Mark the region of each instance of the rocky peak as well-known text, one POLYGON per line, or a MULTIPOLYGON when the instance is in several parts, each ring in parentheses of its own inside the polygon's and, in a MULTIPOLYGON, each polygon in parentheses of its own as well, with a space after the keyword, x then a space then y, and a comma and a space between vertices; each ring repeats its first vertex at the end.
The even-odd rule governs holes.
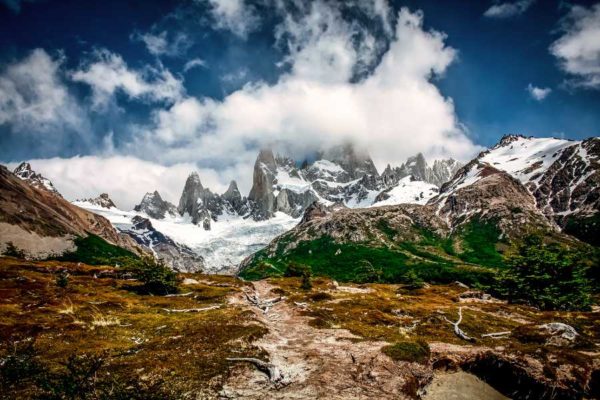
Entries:
POLYGON ((112 208, 116 208, 116 204, 112 201, 107 193, 102 193, 96 198, 84 200, 85 201, 98 206, 109 209, 112 208))
POLYGON ((201 199, 204 189, 201 183, 200 178, 197 172, 192 172, 188 177, 185 184, 179 203, 178 208, 178 212, 182 215, 187 212, 190 216, 194 214, 197 207, 197 202, 200 197, 201 199))
POLYGON ((416 155, 408 158, 406 162, 400 167, 401 172, 406 176, 411 175, 417 180, 423 181, 427 181, 428 175, 428 166, 425 158, 421 152, 416 155))
POLYGON ((273 184, 275 177, 277 166, 274 155, 271 149, 261 149, 255 162, 253 174, 253 185, 249 194, 248 199, 253 202, 252 209, 252 215, 255 220, 262 220, 267 219, 273 216, 275 205, 275 197, 273 193, 273 184))
POLYGON ((140 203, 134 207, 134 211, 143 212, 152 218, 157 219, 162 219, 168 214, 173 216, 176 215, 176 207, 171 203, 167 201, 163 200, 158 191, 146 193, 140 203))
POLYGON ((335 146, 319 153, 321 159, 330 161, 342 167, 350 176, 350 180, 362 178, 365 175, 380 176, 371 158, 367 152, 362 150, 357 150, 353 144, 348 143, 341 145, 335 146))
POLYGON ((494 148, 505 146, 510 144, 520 139, 525 139, 527 138, 523 135, 519 134, 507 134, 503 136, 499 142, 494 148))
POLYGON ((34 171, 31 166, 28 162, 22 162, 13 172, 18 178, 26 182, 35 188, 45 190, 49 192, 62 197, 59 193, 54 186, 51 181, 39 174, 34 171))

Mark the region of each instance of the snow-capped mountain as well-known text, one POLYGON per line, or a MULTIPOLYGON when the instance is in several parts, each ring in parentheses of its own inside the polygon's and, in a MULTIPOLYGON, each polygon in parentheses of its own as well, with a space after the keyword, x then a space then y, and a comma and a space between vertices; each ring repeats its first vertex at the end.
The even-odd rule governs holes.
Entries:
MULTIPOLYGON (((576 141, 551 138, 536 138, 517 135, 507 135, 494 147, 482 153, 465 167, 458 171, 453 179, 441 187, 439 198, 431 200, 439 204, 451 198, 459 190, 473 185, 495 171, 502 171, 520 183, 533 197, 536 208, 543 213, 551 223, 555 223, 566 232, 587 241, 596 236, 593 232, 598 232, 598 224, 596 220, 600 209, 600 138, 592 138, 582 141, 576 141)), ((514 207, 518 209, 522 205, 515 201, 514 207)))
POLYGON ((89 203, 100 207, 109 209, 112 208, 117 208, 115 204, 107 193, 103 193, 98 196, 99 197, 86 199, 76 200, 78 202, 85 203, 89 203))
POLYGON ((177 210, 176 206, 171 203, 167 201, 163 200, 158 191, 146 193, 140 203, 134 207, 134 211, 143 212, 152 218, 159 219, 163 218, 167 215, 173 216, 177 215, 177 210))
POLYGON ((46 178, 32 170, 31 166, 28 162, 23 162, 12 172, 19 178, 25 181, 32 186, 41 189, 45 190, 56 195, 61 196, 54 186, 50 180, 46 178))

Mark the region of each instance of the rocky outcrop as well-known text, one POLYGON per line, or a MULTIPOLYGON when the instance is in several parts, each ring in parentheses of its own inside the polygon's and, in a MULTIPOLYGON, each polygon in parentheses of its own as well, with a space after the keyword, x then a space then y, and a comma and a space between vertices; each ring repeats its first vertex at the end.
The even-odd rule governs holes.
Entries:
POLYGON ((171 238, 156 230, 149 219, 139 216, 132 217, 132 225, 130 229, 124 229, 123 232, 128 235, 140 245, 146 248, 153 253, 159 259, 163 261, 174 270, 184 272, 195 272, 202 271, 204 266, 204 259, 187 246, 174 242, 171 238))
POLYGON ((254 166, 253 175, 253 185, 249 194, 248 198, 252 205, 251 215, 256 220, 264 220, 272 217, 275 210, 275 197, 273 193, 273 183, 276 175, 277 165, 272 150, 268 149, 264 149, 260 151, 254 166))
MULTIPOLYGON (((0 245, 9 241, 32 257, 48 255, 52 249, 45 249, 43 254, 37 251, 37 241, 49 240, 53 238, 60 238, 63 242, 68 241, 72 242, 77 237, 85 237, 91 234, 95 234, 110 243, 130 250, 139 254, 140 249, 130 237, 119 234, 106 218, 75 206, 49 190, 37 188, 37 186, 19 178, 3 166, 0 167, 0 223, 3 232, 11 230, 10 238, 5 234, 0 235, 0 245), (32 233, 37 237, 36 241, 31 240, 32 233)), ((61 244, 58 253, 67 249, 61 244)))
POLYGON ((248 203, 246 198, 242 196, 238 188, 236 181, 232 180, 227 190, 222 194, 222 198, 226 204, 227 209, 230 214, 246 215, 249 211, 248 203))
POLYGON ((91 198, 87 199, 77 200, 77 202, 86 202, 91 204, 97 206, 108 209, 112 208, 116 208, 116 207, 115 203, 111 200, 109 195, 107 193, 103 193, 101 194, 95 198, 91 198))
POLYGON ((379 176, 378 172, 372 160, 366 151, 357 150, 353 144, 343 144, 345 145, 335 146, 320 153, 320 159, 326 160, 338 165, 348 174, 348 180, 359 179, 366 175, 379 176))
POLYGON ((59 193, 54 186, 51 181, 44 177, 40 174, 33 171, 30 164, 26 162, 22 162, 13 172, 18 178, 25 181, 30 185, 38 189, 45 190, 51 193, 62 197, 59 193))
POLYGON ((211 226, 211 220, 216 221, 219 215, 223 214, 223 202, 219 195, 212 193, 209 189, 202 186, 199 176, 196 172, 192 172, 187 180, 179 202, 178 211, 180 215, 188 214, 191 218, 193 224, 202 224, 205 230, 210 230, 211 226))
POLYGON ((163 219, 166 215, 175 216, 177 213, 177 208, 171 203, 167 201, 163 200, 158 191, 146 193, 140 203, 134 207, 134 211, 143 212, 152 218, 157 219, 163 219))

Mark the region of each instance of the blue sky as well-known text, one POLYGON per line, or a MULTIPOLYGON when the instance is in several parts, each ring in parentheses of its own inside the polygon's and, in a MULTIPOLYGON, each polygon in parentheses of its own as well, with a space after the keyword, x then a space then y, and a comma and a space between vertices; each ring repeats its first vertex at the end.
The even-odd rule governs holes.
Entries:
MULTIPOLYGON (((269 145, 299 156, 323 146, 350 139, 370 149, 378 165, 398 164, 418 150, 432 158, 451 156, 466 159, 507 133, 580 139, 600 135, 600 33, 600 3, 592 1, 392 1, 316 1, 299 5, 287 0, 256 0, 120 1, 0 0, 0 162, 9 163, 32 159, 69 194, 75 190, 64 175, 76 161, 81 171, 100 170, 107 176, 125 168, 157 168, 156 177, 148 180, 147 191, 168 173, 173 173, 173 188, 165 187, 167 197, 191 167, 200 170, 209 184, 221 189, 231 178, 239 179, 243 191, 258 147, 269 145)), ((85 194, 105 187, 93 182, 81 189, 85 194)))

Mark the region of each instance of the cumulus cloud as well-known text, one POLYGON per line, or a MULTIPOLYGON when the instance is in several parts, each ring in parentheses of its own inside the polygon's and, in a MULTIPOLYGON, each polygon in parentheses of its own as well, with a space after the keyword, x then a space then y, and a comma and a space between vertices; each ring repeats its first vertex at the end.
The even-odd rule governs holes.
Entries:
POLYGON ((248 34, 252 32, 260 26, 260 19, 257 12, 253 6, 247 4, 245 0, 207 0, 211 8, 211 12, 213 19, 213 27, 220 29, 229 31, 243 39, 247 38, 248 34))
POLYGON ((514 17, 522 14, 526 12, 533 4, 536 0, 521 0, 514 2, 508 2, 495 4, 486 10, 483 15, 486 17, 491 18, 501 19, 514 17))
MULTIPOLYGON (((138 204, 145 193, 158 190, 163 198, 177 204, 187 178, 190 172, 195 170, 199 172, 204 185, 218 192, 224 192, 227 188, 225 179, 212 169, 197 169, 195 165, 190 163, 181 163, 170 166, 164 166, 151 162, 128 156, 85 156, 81 157, 30 160, 33 169, 51 180, 62 195, 69 200, 94 197, 104 192, 108 193, 120 209, 131 209, 138 204)), ((8 168, 14 168, 19 163, 10 163, 8 168)))
POLYGON ((85 135, 87 129, 87 121, 84 114, 64 83, 61 69, 64 59, 61 55, 53 57, 42 49, 36 49, 21 60, 8 65, 0 74, 0 125, 7 124, 15 131, 23 132, 27 134, 54 134, 51 140, 57 140, 64 130, 75 130, 85 135))
POLYGON ((530 95, 533 99, 537 101, 541 101, 545 99, 552 91, 552 89, 550 88, 543 88, 537 87, 531 84, 531 83, 527 85, 527 90, 530 95))
POLYGON ((178 57, 184 55, 186 51, 190 48, 193 43, 186 34, 180 32, 173 34, 169 38, 169 34, 166 30, 158 33, 145 32, 147 33, 134 32, 130 37, 132 41, 140 41, 144 43, 149 53, 156 56, 161 56, 178 57))
POLYGON ((588 8, 581 6, 572 6, 561 24, 562 36, 555 41, 550 47, 550 52, 559 60, 561 68, 574 78, 568 82, 574 86, 596 89, 600 88, 600 2, 588 8))
POLYGON ((95 50, 92 60, 81 65, 79 69, 72 73, 71 77, 74 81, 84 83, 90 86, 93 94, 92 99, 95 108, 101 108, 107 105, 117 91, 124 93, 128 98, 145 101, 175 101, 181 98, 185 90, 181 80, 172 75, 170 71, 165 68, 160 64, 156 67, 147 66, 141 70, 130 69, 121 56, 105 49, 95 50))
POLYGON ((251 176, 250 170, 258 147, 269 145, 295 155, 346 141, 352 141, 370 150, 379 166, 401 163, 407 157, 420 151, 431 157, 453 156, 464 160, 479 150, 466 135, 456 117, 452 100, 444 97, 432 82, 433 78, 443 74, 456 57, 456 51, 445 44, 445 35, 436 31, 423 29, 423 14, 403 9, 398 13, 396 25, 388 49, 372 72, 363 79, 356 81, 353 72, 360 61, 371 56, 370 52, 377 51, 375 46, 367 48, 356 44, 355 37, 367 37, 368 33, 354 23, 345 20, 339 10, 324 2, 314 2, 306 14, 297 20, 289 16, 277 29, 277 36, 291 51, 284 61, 291 68, 276 83, 252 82, 231 93, 221 101, 188 97, 179 101, 170 108, 156 111, 151 126, 140 127, 130 150, 154 155, 163 162, 194 161, 204 165, 246 165, 241 184, 247 186, 251 176))

